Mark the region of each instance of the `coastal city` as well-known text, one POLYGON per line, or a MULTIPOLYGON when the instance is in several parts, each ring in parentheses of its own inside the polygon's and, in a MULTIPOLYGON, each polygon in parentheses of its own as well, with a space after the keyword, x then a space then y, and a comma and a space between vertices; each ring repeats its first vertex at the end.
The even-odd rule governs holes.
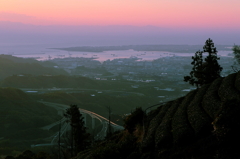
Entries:
MULTIPOLYGON (((58 65, 54 66, 65 70, 72 75, 79 75, 95 79, 103 79, 108 80, 118 78, 128 80, 147 82, 150 82, 152 78, 157 77, 161 77, 165 79, 165 80, 174 81, 182 83, 184 76, 188 75, 192 68, 191 62, 192 62, 191 56, 186 57, 182 56, 168 56, 160 58, 153 60, 141 60, 137 56, 133 56, 129 58, 118 58, 111 60, 107 60, 103 62, 96 60, 96 58, 73 57, 63 58, 57 58, 48 60, 58 65)), ((222 76, 225 76, 232 72, 233 70, 231 66, 235 63, 232 56, 221 56, 219 62, 222 67, 223 67, 222 76)))

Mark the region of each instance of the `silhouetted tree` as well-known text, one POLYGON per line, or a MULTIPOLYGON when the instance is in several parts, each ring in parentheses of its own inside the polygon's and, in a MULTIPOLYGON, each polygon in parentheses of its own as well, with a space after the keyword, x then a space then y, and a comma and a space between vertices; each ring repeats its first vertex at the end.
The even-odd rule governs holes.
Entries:
POLYGON ((70 108, 66 109, 66 111, 63 115, 67 118, 67 122, 69 122, 71 127, 70 137, 71 151, 70 149, 71 157, 78 155, 77 154, 77 153, 85 149, 89 146, 90 142, 90 134, 86 132, 86 128, 84 125, 83 117, 78 108, 77 105, 70 105, 70 108))
POLYGON ((141 125, 143 124, 143 118, 145 114, 145 112, 141 109, 143 108, 139 107, 137 108, 129 115, 124 119, 124 126, 127 131, 128 129, 128 132, 132 134, 135 131, 136 127, 138 124, 141 125))
POLYGON ((234 56, 235 62, 234 60, 234 65, 231 66, 234 72, 238 72, 239 70, 238 66, 236 66, 240 64, 240 46, 234 44, 233 48, 232 49, 234 56))
POLYGON ((238 64, 240 64, 240 46, 234 44, 233 48, 232 49, 234 56, 234 57, 238 64))
POLYGON ((196 85, 198 87, 202 85, 203 83, 203 69, 202 64, 203 66, 202 53, 204 52, 200 51, 198 51, 194 54, 196 55, 192 57, 193 61, 191 64, 193 65, 192 71, 190 72, 190 76, 185 76, 184 79, 185 82, 189 82, 192 85, 196 85))
POLYGON ((189 82, 192 85, 196 85, 198 89, 198 87, 204 85, 202 84, 206 84, 210 83, 220 76, 221 70, 222 72, 222 68, 218 63, 219 57, 217 57, 217 51, 212 40, 209 38, 210 39, 206 40, 205 44, 203 47, 203 51, 198 51, 194 54, 196 55, 192 57, 193 61, 191 64, 193 65, 193 68, 191 72, 190 71, 190 76, 185 76, 184 79, 185 82, 189 82), (203 55, 204 53, 208 53, 203 63, 203 55))
POLYGON ((221 77, 220 75, 223 68, 218 64, 218 60, 221 58, 217 57, 217 51, 215 46, 214 48, 214 44, 212 40, 210 39, 208 39, 205 44, 203 48, 205 53, 206 51, 208 54, 208 55, 205 59, 205 65, 203 69, 204 80, 204 84, 209 83, 210 83, 216 79, 217 78, 221 77))

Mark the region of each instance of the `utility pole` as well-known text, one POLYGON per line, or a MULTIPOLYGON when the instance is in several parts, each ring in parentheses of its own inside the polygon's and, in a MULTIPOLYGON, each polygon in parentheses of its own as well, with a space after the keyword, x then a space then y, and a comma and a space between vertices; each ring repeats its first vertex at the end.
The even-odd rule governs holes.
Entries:
POLYGON ((111 129, 111 125, 110 120, 111 122, 111 107, 110 106, 106 106, 106 107, 108 111, 108 131, 107 136, 111 135, 112 133, 111 129))

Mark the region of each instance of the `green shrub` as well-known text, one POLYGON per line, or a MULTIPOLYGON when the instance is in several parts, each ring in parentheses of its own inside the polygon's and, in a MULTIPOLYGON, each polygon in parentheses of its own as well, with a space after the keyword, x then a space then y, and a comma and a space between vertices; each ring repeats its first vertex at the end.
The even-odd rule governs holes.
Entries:
POLYGON ((145 114, 143 110, 141 109, 143 108, 136 108, 134 112, 133 112, 128 116, 124 119, 124 125, 125 129, 127 129, 129 133, 133 133, 135 129, 136 125, 140 124, 141 126, 143 123, 143 118, 145 114))

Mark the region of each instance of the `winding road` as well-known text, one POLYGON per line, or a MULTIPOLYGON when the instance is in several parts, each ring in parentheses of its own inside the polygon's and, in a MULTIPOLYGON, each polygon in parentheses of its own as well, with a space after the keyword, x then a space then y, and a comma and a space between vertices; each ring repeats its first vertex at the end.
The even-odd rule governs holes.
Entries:
MULTIPOLYGON (((79 108, 80 112, 80 113, 84 113, 90 115, 91 117, 96 119, 100 121, 102 124, 103 125, 101 130, 95 137, 95 139, 100 140, 105 138, 107 131, 109 120, 106 118, 96 113, 83 109, 79 108)), ((58 121, 48 125, 47 125, 41 128, 47 130, 48 130, 57 125, 63 123, 61 130, 61 132, 60 136, 61 136, 68 130, 69 126, 70 125, 66 122, 66 118, 64 116, 62 119, 58 121)), ((47 102, 43 101, 39 101, 39 102, 44 104, 45 105, 55 108, 58 112, 59 115, 63 115, 60 113, 64 111, 68 108, 69 108, 69 105, 60 104, 56 103, 47 102)), ((56 145, 58 141, 59 136, 59 132, 55 132, 57 133, 52 136, 51 135, 52 140, 50 144, 42 144, 32 145, 33 147, 40 146, 45 146, 56 145)), ((110 123, 112 127, 115 131, 118 130, 122 130, 125 128, 111 121, 110 122, 110 123)))

